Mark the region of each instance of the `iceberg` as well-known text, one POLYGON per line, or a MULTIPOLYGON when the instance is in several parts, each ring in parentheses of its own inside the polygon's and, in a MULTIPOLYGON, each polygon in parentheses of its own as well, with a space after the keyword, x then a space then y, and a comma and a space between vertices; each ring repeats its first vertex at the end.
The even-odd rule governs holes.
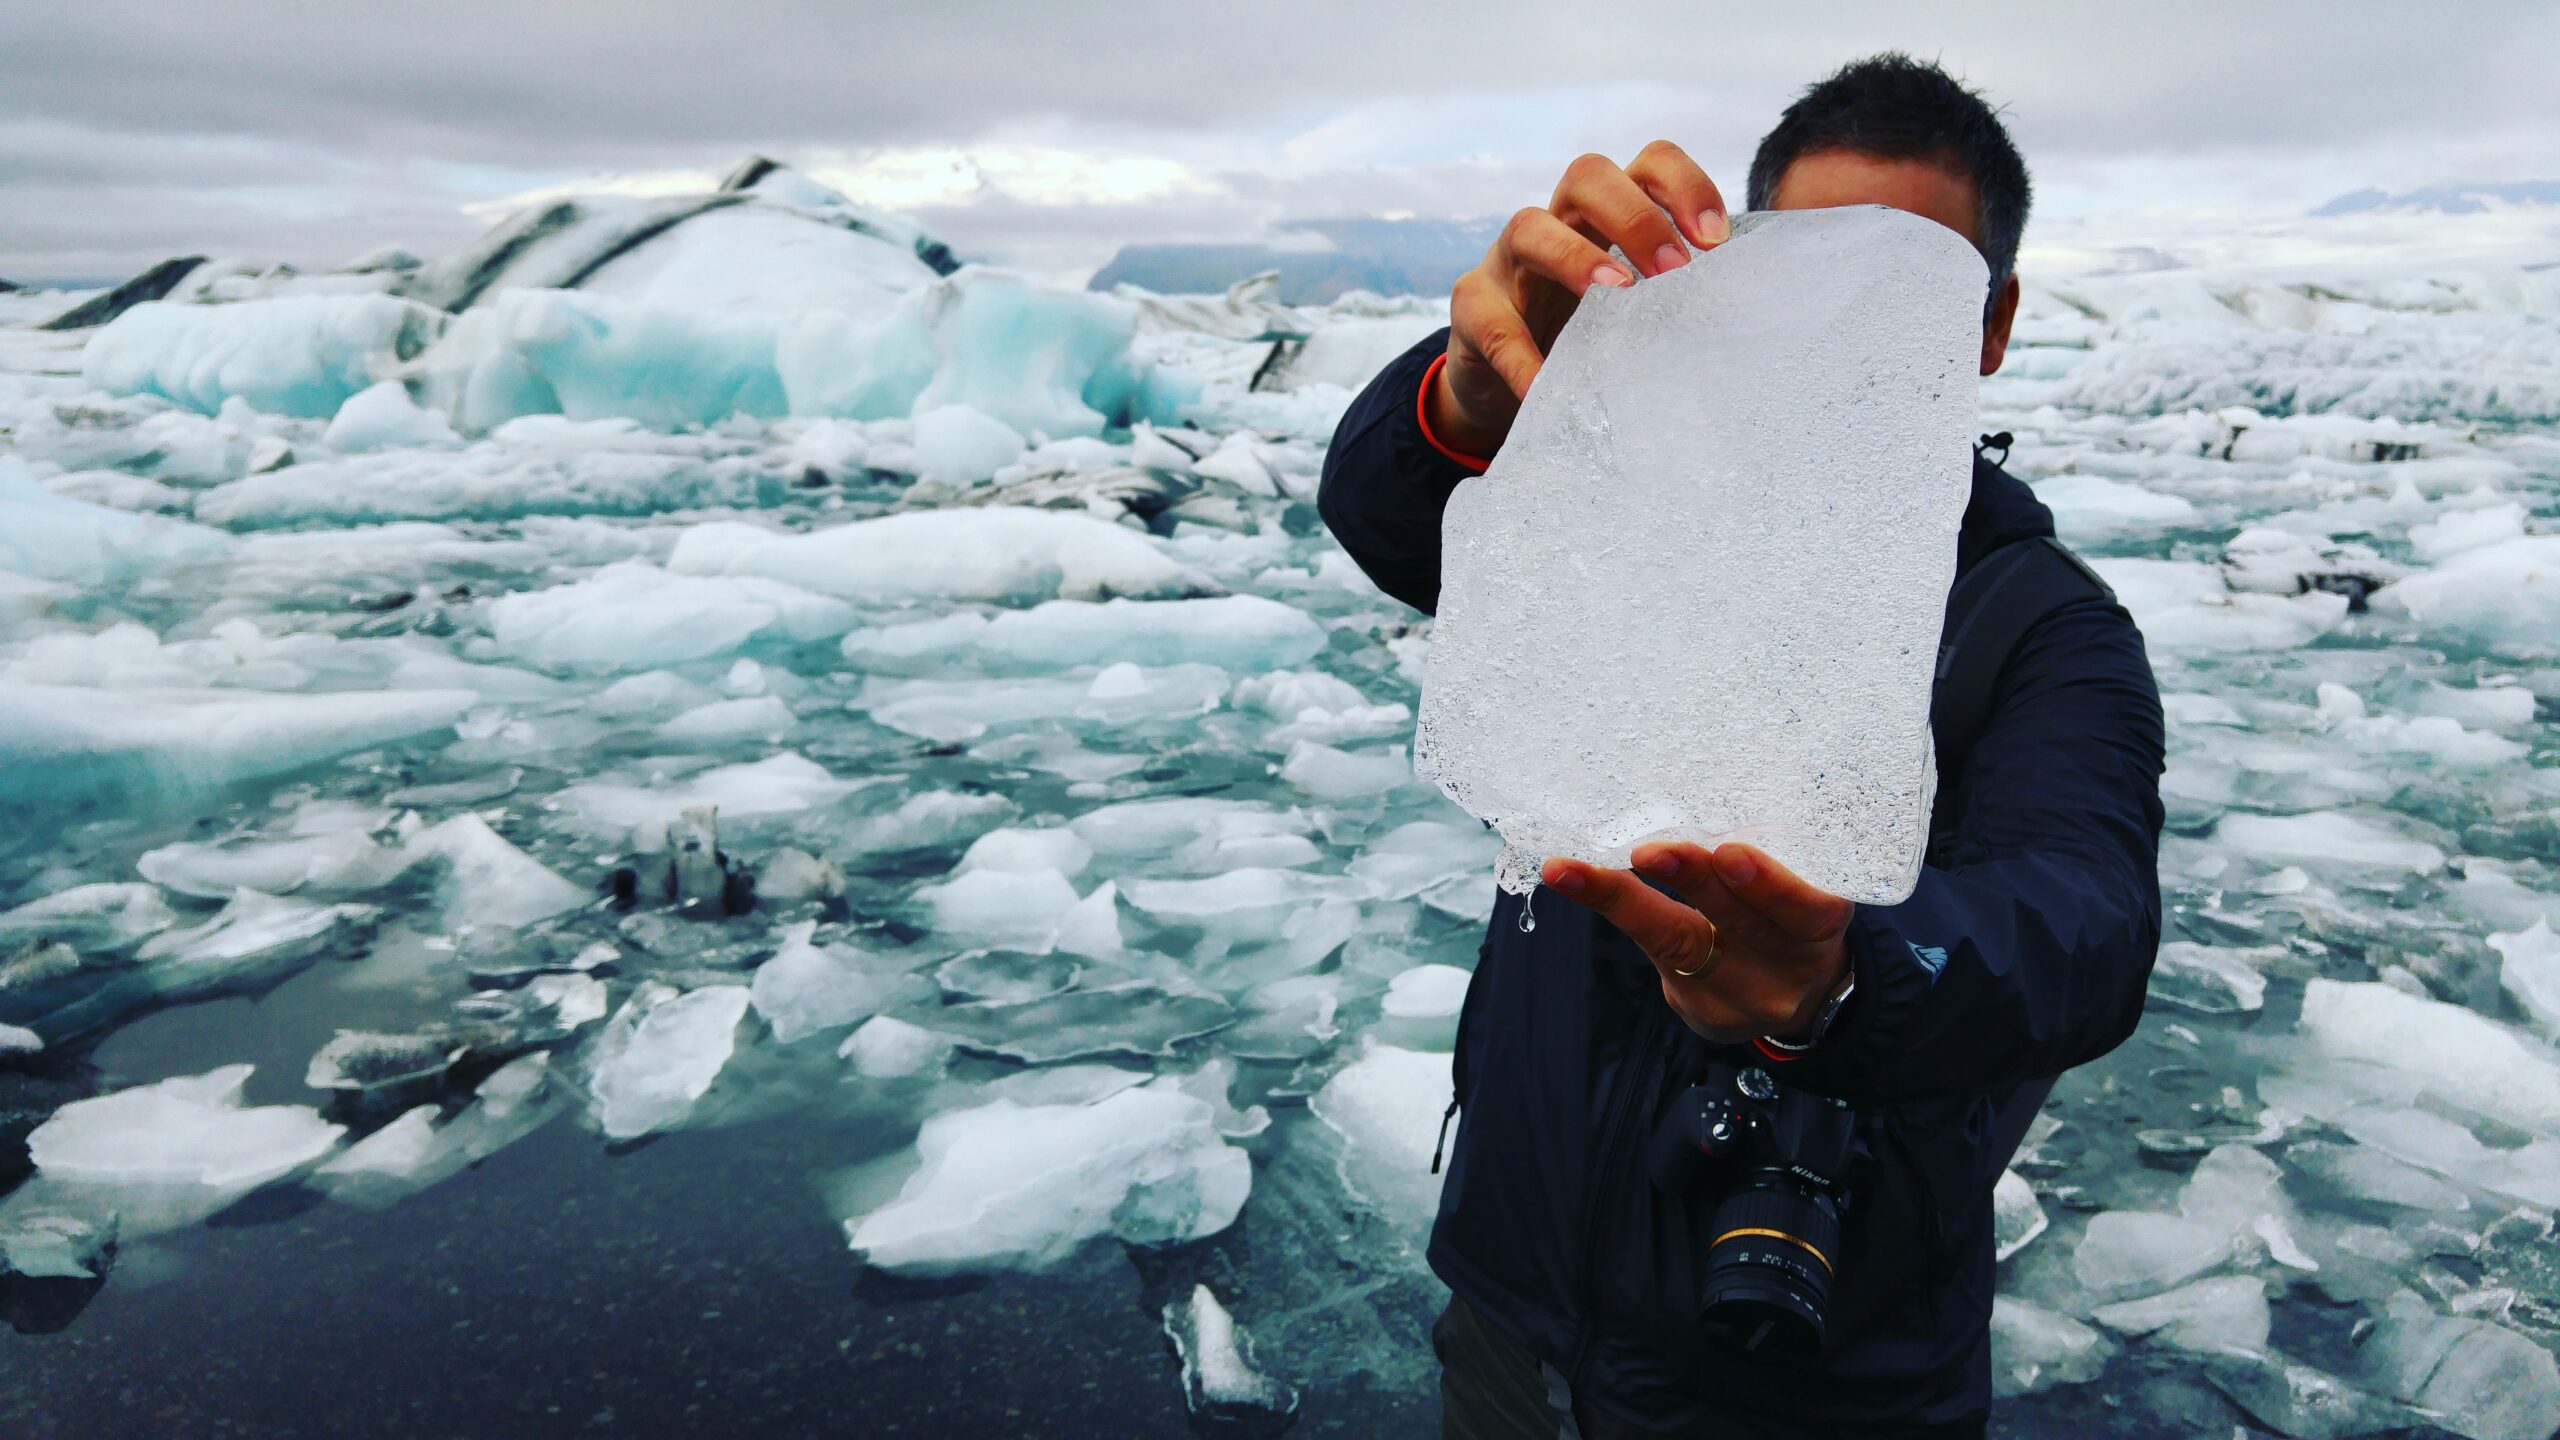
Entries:
POLYGON ((81 361, 88 384, 114 394, 154 394, 210 416, 235 396, 262 412, 326 419, 357 394, 395 376, 443 332, 450 317, 424 305, 380 295, 298 295, 214 306, 156 302, 134 306, 99 330, 88 342, 81 361))
POLYGON ((1953 230, 1896 210, 1853 208, 1746 215, 1727 244, 1630 290, 1593 290, 1561 333, 1490 471, 1456 489, 1443 520, 1443 585, 1416 736, 1416 767, 1505 838, 1500 883, 1522 893, 1549 855, 1619 866, 1647 838, 1749 839, 1826 891, 1881 905, 1901 900, 1917 881, 1934 784, 1927 706, 1958 527, 1968 498, 1985 264, 1953 230))

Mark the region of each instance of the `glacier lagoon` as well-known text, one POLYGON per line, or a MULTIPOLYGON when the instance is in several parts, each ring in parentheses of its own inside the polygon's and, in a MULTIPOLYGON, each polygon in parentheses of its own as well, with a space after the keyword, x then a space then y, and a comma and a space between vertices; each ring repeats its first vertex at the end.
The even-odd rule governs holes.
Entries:
MULTIPOLYGON (((1068 295, 961 266, 918 231, 776 169, 702 201, 592 202, 511 223, 480 253, 302 277, 215 263, 101 329, 37 329, 83 296, 0 296, 0 1184, 5 1427, 13 1433, 1022 1433, 1413 1433, 1430 1423, 1437 1286, 1418 1263, 1456 1006, 1492 892, 1496 840, 1414 776, 1408 753, 1430 626, 1374 592, 1323 535, 1310 503, 1324 444, 1353 387, 1444 318, 1430 301, 1068 295)), ((2551 1211, 2560 1204, 2560 793, 2550 771, 2560 637, 2560 276, 2373 268, 2304 273, 2172 272, 2036 284, 1982 418, 2145 627, 2171 720, 2166 945, 2143 1029, 2117 1053, 2064 1079, 2000 1190, 1999 1435, 2546 1434, 2560 1405, 2551 1211)))

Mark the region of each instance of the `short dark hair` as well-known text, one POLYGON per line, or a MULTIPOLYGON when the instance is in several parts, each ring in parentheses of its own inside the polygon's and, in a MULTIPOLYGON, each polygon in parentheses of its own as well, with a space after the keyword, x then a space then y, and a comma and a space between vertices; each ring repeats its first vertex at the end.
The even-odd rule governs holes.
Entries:
POLYGON ((1939 158, 1974 181, 1979 194, 1978 239, 1995 294, 2013 271, 2032 196, 2027 167, 1991 105, 1934 64, 1895 51, 1853 62, 1805 90, 1760 143, 1748 174, 1748 202, 1752 209, 1768 209, 1784 172, 1803 155, 1845 149, 1886 158, 1939 158))

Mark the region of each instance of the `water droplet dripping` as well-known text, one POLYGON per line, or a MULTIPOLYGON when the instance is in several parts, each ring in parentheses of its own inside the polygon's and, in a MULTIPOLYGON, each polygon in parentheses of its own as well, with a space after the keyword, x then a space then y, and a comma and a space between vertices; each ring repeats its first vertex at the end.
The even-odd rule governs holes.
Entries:
POLYGON ((1518 928, 1521 933, 1531 933, 1537 928, 1534 913, 1534 902, 1537 891, 1533 887, 1524 898, 1523 906, 1518 919, 1518 928))

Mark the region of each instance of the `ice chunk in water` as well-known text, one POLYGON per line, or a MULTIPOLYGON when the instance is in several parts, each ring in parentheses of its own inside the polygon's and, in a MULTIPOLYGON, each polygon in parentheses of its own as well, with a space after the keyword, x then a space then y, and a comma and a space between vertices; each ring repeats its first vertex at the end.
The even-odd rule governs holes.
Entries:
POLYGON ((1343 1138, 1340 1174, 1346 1190, 1419 1233, 1436 1211, 1443 1176, 1430 1168, 1431 1148, 1452 1090, 1450 1056, 1373 1044, 1356 1060, 1336 1073, 1310 1101, 1310 1108, 1343 1138))
POLYGON ((2547 920, 2539 919, 2520 933, 2492 934, 2487 943, 2501 955, 2500 984, 2545 1035, 2560 1035, 2560 937, 2556 937, 2547 920))
POLYGON ((407 844, 410 854, 439 857, 446 872, 439 887, 440 923, 447 928, 475 925, 518 927, 582 906, 593 897, 506 840, 475 814, 462 814, 416 833, 407 844))
POLYGON ((639 668, 719 656, 755 640, 804 642, 839 634, 854 623, 854 609, 840 601, 757 576, 709 577, 672 574, 636 561, 610 566, 569 584, 503 596, 489 603, 485 615, 498 646, 510 654, 546 664, 639 668))
POLYGON ((1917 882, 1934 782, 1927 702, 1957 532, 1969 495, 1985 265, 1948 228, 1879 206, 1746 215, 1727 245, 1629 290, 1595 290, 1564 330, 1490 471, 1458 488, 1445 513, 1443 587, 1417 739, 1418 764, 1464 807, 1504 833, 1503 885, 1523 892, 1549 854, 1620 865, 1647 836, 1751 839, 1821 888, 1869 903, 1895 903, 1917 882))
POLYGON ((1298 1400, 1293 1388, 1262 1373, 1254 1364, 1252 1342, 1206 1285, 1196 1285, 1187 1302, 1167 1305, 1163 1326, 1181 1358, 1187 1402, 1192 1413, 1206 1423, 1229 1422, 1293 1414, 1298 1400))
POLYGON ((336 1199, 368 1208, 381 1208, 447 1179, 539 1128, 557 1111, 562 1089, 550 1083, 548 1054, 523 1055, 499 1068, 478 1085, 474 1101, 450 1120, 438 1125, 436 1104, 420 1104, 322 1165, 312 1178, 313 1185, 336 1199))
POLYGON ((2180 1193, 2178 1215, 2132 1211, 2108 1211, 2092 1217, 2073 1256, 2073 1271, 2082 1285, 2100 1298, 2152 1295, 2218 1267, 2251 1245, 2264 1245, 2281 1260, 2299 1257, 2290 1238, 2291 1205, 2282 1192, 2280 1167, 2245 1144, 2223 1144, 2208 1152, 2180 1193))
POLYGON ((2005 1262, 2045 1232, 2050 1222, 2032 1185, 2014 1169, 2003 1170, 1993 1192, 1995 1260, 2005 1262))
POLYGON ((296 770, 346 754, 446 728, 479 699, 470 691, 354 692, 269 695, 234 690, 119 691, 67 686, 13 685, 0 690, 0 801, 29 800, 53 807, 90 799, 173 803, 242 781, 296 770))
POLYGON ((1382 1007, 1385 1016, 1401 1018, 1444 1018, 1458 1014, 1472 978, 1471 972, 1447 964, 1429 964, 1401 972, 1392 977, 1382 1007))
POLYGON ((857 1073, 872 1079, 906 1078, 942 1069, 954 1049, 948 1037, 891 1016, 878 1015, 858 1026, 839 1048, 839 1056, 850 1061, 857 1073))
POLYGON ((239 1063, 199 1075, 177 1077, 65 1105, 27 1138, 28 1150, 51 1199, 87 1213, 115 1213, 127 1238, 195 1223, 252 1190, 301 1169, 334 1149, 343 1130, 305 1106, 242 1106, 242 1089, 255 1067, 239 1063))
POLYGON ((2392 1393, 2438 1415, 2440 1424, 2473 1440, 2546 1440, 2560 1424, 2560 1366, 2550 1353, 2518 1333, 2488 1321, 2435 1315, 2422 1300, 2404 1293, 2391 1301, 2388 1317, 2359 1355, 2360 1368, 2392 1393))
POLYGON ((219 531, 157 515, 134 514, 58 495, 41 485, 23 461, 0 455, 0 573, 100 588, 119 587, 167 570, 220 558, 233 548, 233 539, 219 531))
POLYGON ((2098 1308, 2092 1317, 2107 1327, 2131 1335, 2149 1335, 2157 1342, 2182 1349, 2208 1351, 2232 1348, 2263 1352, 2272 1326, 2263 1280, 2247 1276, 2220 1276, 2204 1279, 2151 1298, 2126 1301, 2098 1308))
POLYGON ((2547 1048, 2523 1039, 2515 1031, 2461 1007, 2406 995, 2386 984, 2314 979, 2307 983, 2301 1012, 2301 1028, 2327 1056, 2385 1067, 2406 1076, 2419 1088, 2461 1108, 2549 1135, 2560 1135, 2560 1065, 2547 1048))
POLYGON ((734 1053, 736 1028, 749 1007, 751 996, 747 986, 719 985, 682 993, 655 981, 645 982, 609 1023, 596 1044, 591 1078, 599 1125, 610 1139, 630 1139, 682 1123, 734 1053))
POLYGON ((2103 1335, 2078 1321, 2006 1295, 1994 1300, 1991 1327, 1994 1393, 2003 1397, 2031 1394, 2057 1384, 2083 1382, 2097 1377, 2115 1348, 2103 1335))
POLYGON ((445 448, 457 447, 462 441, 443 414, 420 408, 399 381, 384 381, 358 392, 339 406, 323 437, 329 447, 346 453, 412 447, 445 448))
POLYGON ((755 1008, 772 1028, 776 1041, 788 1044, 825 1030, 850 1025, 877 1012, 899 989, 895 977, 871 973, 860 967, 867 956, 850 948, 819 946, 813 942, 814 922, 802 922, 787 928, 780 951, 755 971, 750 991, 755 1008))
POLYGON ((874 1265, 893 1270, 947 1272, 991 1264, 1045 1265, 1060 1260, 1088 1238, 1109 1234, 1144 1245, 1193 1240, 1225 1229, 1239 1215, 1252 1181, 1250 1159, 1218 1136, 1210 1103, 1169 1086, 1149 1085, 1120 1091, 1091 1104, 1021 1106, 1007 1099, 926 1120, 916 1143, 924 1164, 888 1206, 846 1223, 851 1245, 874 1265))

